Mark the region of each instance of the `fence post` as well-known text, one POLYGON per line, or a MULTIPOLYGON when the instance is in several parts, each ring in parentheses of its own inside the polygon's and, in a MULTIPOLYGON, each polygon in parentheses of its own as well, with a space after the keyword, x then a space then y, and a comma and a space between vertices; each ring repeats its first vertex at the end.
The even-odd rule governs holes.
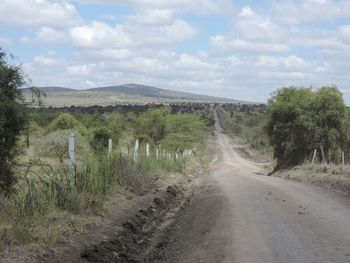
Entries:
POLYGON ((138 157, 139 142, 139 140, 138 138, 135 142, 134 155, 134 161, 137 161, 138 157))
POLYGON ((108 142, 108 155, 111 155, 113 147, 113 144, 112 139, 109 139, 108 142))
POLYGON ((149 157, 150 153, 150 146, 148 142, 146 145, 146 156, 149 157))
POLYGON ((160 149, 156 148, 156 158, 158 161, 159 157, 159 150, 160 149))
POLYGON ((70 182, 73 187, 75 184, 75 176, 76 168, 75 151, 75 137, 74 133, 71 133, 69 137, 69 174, 70 182))
POLYGON ((323 146, 319 147, 321 148, 322 160, 322 162, 325 166, 326 162, 324 151, 323 146))
POLYGON ((317 152, 317 149, 315 149, 313 155, 312 161, 312 165, 314 165, 317 152))
POLYGON ((345 155, 343 150, 342 152, 342 169, 344 172, 345 168, 345 155))

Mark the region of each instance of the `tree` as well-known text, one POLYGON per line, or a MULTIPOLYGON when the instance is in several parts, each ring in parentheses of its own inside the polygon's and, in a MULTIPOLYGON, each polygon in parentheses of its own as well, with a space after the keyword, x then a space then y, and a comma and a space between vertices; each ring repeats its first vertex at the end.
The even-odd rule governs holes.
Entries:
POLYGON ((322 147, 328 160, 332 161, 339 156, 336 155, 342 144, 344 136, 343 132, 345 115, 346 111, 346 107, 344 103, 342 95, 336 87, 324 87, 319 90, 314 94, 314 98, 313 102, 311 106, 311 110, 314 114, 315 119, 316 131, 314 135, 315 137, 316 147, 318 148, 322 147))
POLYGON ((319 90, 315 91, 303 88, 290 87, 278 90, 271 98, 268 103, 269 120, 267 126, 267 133, 274 151, 274 155, 277 159, 277 169, 286 166, 299 164, 316 148, 323 148, 327 158, 332 159, 336 149, 340 148, 344 139, 344 135, 345 105, 341 94, 336 87, 325 87, 319 90))
POLYGON ((14 160, 17 153, 16 145, 20 134, 27 126, 27 117, 23 98, 20 89, 25 83, 24 75, 20 66, 13 66, 6 62, 6 54, 0 47, 0 190, 7 194, 11 191, 11 186, 16 182, 13 170, 14 160))
POLYGON ((136 121, 135 127, 136 137, 139 139, 146 141, 153 142, 157 144, 163 139, 165 135, 166 123, 166 117, 169 113, 169 111, 165 109, 151 109, 144 113, 139 116, 136 121))

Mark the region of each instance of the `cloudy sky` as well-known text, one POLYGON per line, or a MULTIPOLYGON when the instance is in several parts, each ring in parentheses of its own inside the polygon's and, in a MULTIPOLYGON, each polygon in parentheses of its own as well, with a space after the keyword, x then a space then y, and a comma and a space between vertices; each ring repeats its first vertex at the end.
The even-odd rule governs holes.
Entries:
POLYGON ((145 84, 170 89, 252 101, 265 101, 276 88, 290 85, 310 87, 319 87, 325 85, 337 85, 344 94, 347 104, 350 105, 350 0, 150 0, 1 0, 0 9, 0 46, 16 56, 16 62, 21 63, 35 85, 40 86, 54 85, 79 89, 100 86, 133 83, 145 84))

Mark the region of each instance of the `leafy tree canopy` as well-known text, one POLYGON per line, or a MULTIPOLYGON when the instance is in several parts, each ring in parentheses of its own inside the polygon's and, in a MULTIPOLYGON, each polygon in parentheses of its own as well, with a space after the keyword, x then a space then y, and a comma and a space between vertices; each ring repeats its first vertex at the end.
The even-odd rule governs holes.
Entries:
POLYGON ((16 155, 16 145, 21 131, 25 129, 27 124, 27 117, 25 109, 24 102, 20 89, 25 83, 24 75, 23 75, 21 67, 10 65, 6 60, 6 54, 0 47, 0 189, 4 192, 8 193, 16 180, 13 171, 14 158, 16 155))
POLYGON ((269 119, 267 126, 267 132, 272 146, 274 150, 274 154, 277 159, 277 168, 285 166, 298 164, 304 161, 307 156, 316 148, 323 149, 328 160, 335 158, 334 154, 337 149, 341 148, 344 141, 344 124, 346 108, 341 94, 337 88, 333 87, 325 87, 315 91, 310 89, 291 87, 280 89, 272 96, 268 103, 269 119))

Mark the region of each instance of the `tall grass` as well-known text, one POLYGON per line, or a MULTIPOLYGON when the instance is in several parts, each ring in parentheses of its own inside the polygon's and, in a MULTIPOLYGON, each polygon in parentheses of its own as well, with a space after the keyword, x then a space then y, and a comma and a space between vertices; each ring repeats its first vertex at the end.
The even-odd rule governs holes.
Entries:
POLYGON ((152 177, 152 169, 144 160, 136 163, 119 153, 114 153, 109 156, 87 155, 85 161, 77 165, 75 175, 74 184, 70 179, 70 171, 67 165, 63 164, 53 166, 43 165, 38 169, 28 170, 26 175, 17 185, 15 191, 12 196, 7 197, 3 196, 0 200, 0 213, 1 217, 0 230, 0 248, 2 243, 11 244, 14 240, 20 242, 27 242, 31 235, 30 230, 35 224, 38 218, 48 215, 51 211, 64 211, 75 214, 78 213, 93 213, 102 207, 102 202, 104 198, 111 194, 116 193, 123 188, 135 193, 140 194, 144 193, 152 188, 154 181, 152 177))

